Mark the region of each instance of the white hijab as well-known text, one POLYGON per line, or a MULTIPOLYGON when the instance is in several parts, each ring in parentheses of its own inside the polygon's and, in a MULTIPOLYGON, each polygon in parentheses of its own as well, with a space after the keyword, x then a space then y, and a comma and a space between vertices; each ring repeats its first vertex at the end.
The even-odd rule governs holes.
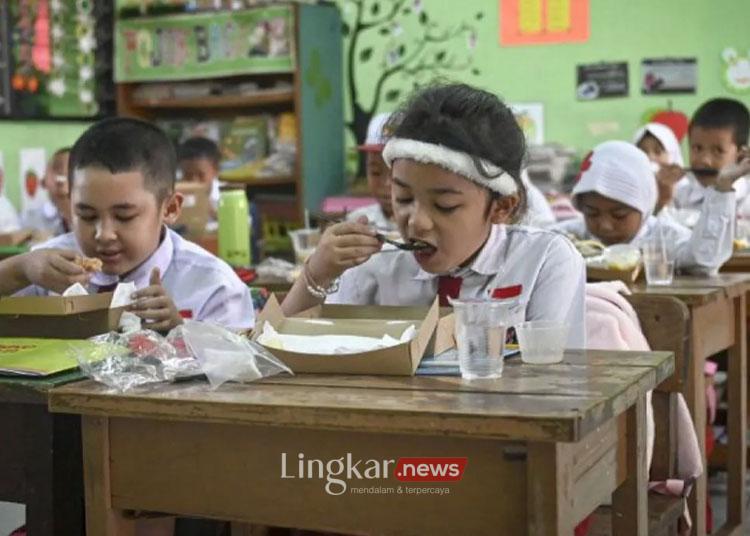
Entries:
POLYGON ((585 193, 594 192, 611 199, 618 201, 639 211, 642 215, 642 225, 645 225, 655 208, 657 200, 656 180, 648 157, 633 144, 622 141, 609 141, 596 146, 582 166, 582 173, 572 192, 574 205, 578 208, 578 196, 585 193))
POLYGON ((667 126, 660 123, 649 123, 638 129, 633 138, 633 144, 637 145, 646 134, 650 134, 656 138, 662 145, 669 156, 669 163, 678 165, 684 168, 684 164, 680 144, 672 130, 667 126))

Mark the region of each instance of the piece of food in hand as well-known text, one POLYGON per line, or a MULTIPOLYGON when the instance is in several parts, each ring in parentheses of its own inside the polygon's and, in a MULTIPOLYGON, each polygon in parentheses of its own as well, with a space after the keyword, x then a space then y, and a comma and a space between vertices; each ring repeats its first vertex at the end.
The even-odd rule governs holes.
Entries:
POLYGON ((73 262, 88 272, 94 272, 101 271, 103 264, 101 260, 97 258, 93 258, 87 257, 77 256, 73 262))

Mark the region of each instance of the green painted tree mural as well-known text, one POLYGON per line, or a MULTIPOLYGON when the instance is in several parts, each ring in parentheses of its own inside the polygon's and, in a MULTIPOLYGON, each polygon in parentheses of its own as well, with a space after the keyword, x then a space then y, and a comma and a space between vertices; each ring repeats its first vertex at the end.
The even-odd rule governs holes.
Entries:
POLYGON ((479 70, 472 67, 477 41, 476 25, 484 18, 483 11, 468 15, 468 19, 457 16, 453 24, 439 23, 431 19, 425 0, 338 0, 342 10, 346 85, 349 109, 347 127, 358 144, 364 141, 370 118, 381 109, 392 108, 412 89, 437 77, 456 78, 458 73, 470 72, 474 76, 481 76, 479 70))

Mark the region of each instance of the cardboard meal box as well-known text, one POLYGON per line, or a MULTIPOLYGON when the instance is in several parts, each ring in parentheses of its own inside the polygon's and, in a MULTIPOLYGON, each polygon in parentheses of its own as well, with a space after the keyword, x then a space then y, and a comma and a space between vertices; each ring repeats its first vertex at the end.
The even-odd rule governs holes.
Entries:
POLYGON ((0 234, 0 246, 4 247, 11 246, 17 246, 22 244, 28 241, 33 235, 33 231, 29 229, 23 229, 13 232, 0 234))
POLYGON ((257 339, 266 321, 280 333, 304 335, 322 335, 326 334, 367 336, 379 338, 386 334, 398 339, 405 329, 412 325, 417 329, 413 340, 387 348, 345 355, 322 355, 301 353, 273 348, 267 349, 297 373, 355 374, 376 375, 395 375, 410 376, 414 374, 422 358, 434 345, 433 336, 439 323, 439 307, 436 301, 430 308, 388 307, 325 305, 303 312, 300 316, 286 317, 275 296, 271 297, 256 320, 256 328, 253 338, 257 339))
POLYGON ((204 184, 196 182, 186 182, 178 181, 175 186, 176 191, 183 195, 183 202, 181 212, 176 224, 185 226, 187 230, 187 234, 191 236, 200 236, 204 234, 210 215, 210 191, 208 186, 204 184))
POLYGON ((587 281, 595 282, 598 281, 607 281, 618 280, 623 281, 627 286, 634 284, 642 275, 642 263, 638 263, 633 268, 626 270, 622 270, 592 265, 587 265, 587 281))
POLYGON ((118 329, 120 318, 125 307, 109 308, 114 292, 90 295, 65 297, 59 296, 0 297, 0 337, 25 337, 71 339, 83 339, 118 329))

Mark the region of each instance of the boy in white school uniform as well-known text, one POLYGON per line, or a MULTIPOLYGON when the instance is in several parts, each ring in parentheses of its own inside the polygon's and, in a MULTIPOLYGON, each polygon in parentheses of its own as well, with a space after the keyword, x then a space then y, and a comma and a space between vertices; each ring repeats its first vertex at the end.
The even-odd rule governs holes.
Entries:
POLYGON ((721 98, 706 101, 693 115, 688 131, 690 156, 690 166, 692 170, 675 186, 673 203, 676 208, 700 209, 706 195, 717 181, 720 171, 729 169, 741 173, 741 178, 735 181, 733 186, 737 209, 737 217, 750 219, 750 151, 748 151, 748 139, 750 128, 750 113, 745 105, 737 100, 721 98))
POLYGON ((68 168, 70 151, 69 147, 57 149, 47 164, 43 184, 48 197, 41 205, 30 210, 23 214, 23 223, 25 227, 38 231, 45 237, 56 236, 68 232, 70 228, 71 211, 68 184, 68 168))
POLYGON ((495 95, 461 84, 431 86, 418 93, 392 121, 392 135, 385 145, 383 156, 392 173, 394 217, 404 241, 421 241, 428 247, 416 252, 381 252, 382 244, 363 220, 330 226, 282 305, 288 315, 325 301, 337 303, 393 305, 428 305, 438 296, 444 305, 449 297, 515 299, 521 304, 520 317, 529 320, 560 320, 570 324, 568 348, 585 347, 584 300, 585 270, 582 258, 567 239, 550 231, 506 224, 522 216, 527 197, 521 177, 521 165, 525 147, 524 137, 511 112, 495 95))
POLYGON ((572 192, 574 203, 582 213, 582 217, 555 225, 552 229, 572 234, 582 239, 599 239, 604 245, 631 244, 639 247, 657 238, 664 243, 670 258, 674 259, 677 269, 698 274, 714 274, 731 255, 735 209, 734 197, 731 185, 735 178, 723 178, 706 193, 698 221, 692 231, 670 218, 657 218, 653 214, 657 199, 656 181, 649 158, 634 145, 621 141, 609 141, 598 145, 583 163, 580 177, 572 192))
POLYGON ((45 295, 51 291, 60 292, 75 281, 86 284, 91 292, 108 290, 120 282, 134 282, 137 289, 130 310, 144 320, 144 327, 165 332, 189 318, 213 322, 230 328, 247 329, 254 325, 254 313, 249 290, 226 263, 167 228, 179 216, 182 199, 174 190, 176 159, 174 148, 161 130, 151 124, 133 119, 115 118, 101 121, 88 129, 78 140, 71 151, 69 180, 73 213, 72 222, 73 232, 52 239, 30 253, 11 259, 2 267, 8 279, 2 289, 5 294, 17 291, 24 295, 45 295), (74 260, 80 255, 101 259, 101 272, 85 272, 74 260))
POLYGON ((220 195, 220 188, 218 176, 220 167, 221 155, 219 148, 216 143, 207 138, 199 137, 193 137, 180 144, 177 152, 178 158, 178 166, 182 176, 181 180, 188 182, 196 182, 206 185, 209 189, 210 219, 216 220, 220 195))

